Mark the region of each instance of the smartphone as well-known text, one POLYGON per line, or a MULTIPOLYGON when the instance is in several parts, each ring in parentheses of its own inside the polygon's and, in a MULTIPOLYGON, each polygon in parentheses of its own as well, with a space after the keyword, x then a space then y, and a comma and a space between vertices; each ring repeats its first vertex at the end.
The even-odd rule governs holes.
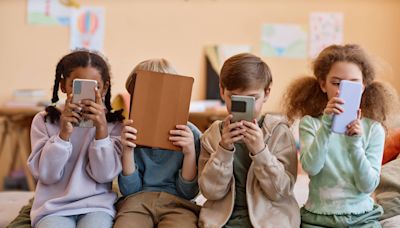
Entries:
POLYGON ((232 122, 235 122, 243 120, 247 121, 252 122, 254 118, 255 97, 251 96, 246 96, 232 95, 231 98, 231 114, 233 115, 232 122))
MULTIPOLYGON (((90 100, 95 101, 95 97, 96 97, 95 93, 95 89, 97 86, 97 81, 95 80, 79 79, 74 79, 73 82, 73 96, 72 103, 78 104, 82 100, 90 100)), ((74 125, 77 127, 88 128, 94 127, 93 120, 81 119, 79 123, 79 124, 74 125)))
POLYGON ((347 125, 357 119, 357 115, 360 105, 362 95, 363 85, 359 82, 350 81, 346 80, 341 80, 339 87, 339 96, 344 102, 343 106, 344 112, 333 116, 332 131, 336 133, 343 134, 347 131, 347 125))

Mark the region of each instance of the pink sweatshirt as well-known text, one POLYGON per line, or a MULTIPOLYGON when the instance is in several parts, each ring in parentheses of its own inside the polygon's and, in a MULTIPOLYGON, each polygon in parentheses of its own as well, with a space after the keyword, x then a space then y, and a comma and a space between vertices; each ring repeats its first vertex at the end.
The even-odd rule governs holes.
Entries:
POLYGON ((31 130, 31 139, 32 151, 28 159, 28 165, 32 174, 38 181, 31 213, 32 226, 35 226, 38 221, 45 216, 52 215, 67 216, 72 215, 83 214, 96 211, 102 211, 114 216, 115 212, 113 205, 117 196, 111 189, 112 185, 112 181, 120 172, 122 168, 120 157, 122 146, 120 142, 121 123, 108 123, 109 137, 99 140, 95 140, 95 128, 74 128, 69 141, 64 141, 58 136, 60 130, 59 123, 52 124, 48 121, 44 121, 45 111, 37 114, 33 120, 31 130))

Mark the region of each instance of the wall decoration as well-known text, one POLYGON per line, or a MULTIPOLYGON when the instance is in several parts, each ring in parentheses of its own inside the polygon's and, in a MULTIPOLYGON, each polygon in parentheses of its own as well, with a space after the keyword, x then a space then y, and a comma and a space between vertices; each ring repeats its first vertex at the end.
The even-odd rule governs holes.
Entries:
POLYGON ((70 45, 71 49, 82 48, 93 50, 102 51, 103 47, 104 38, 105 16, 105 9, 102 7, 80 7, 82 8, 73 11, 71 19, 71 41, 70 45))
POLYGON ((73 8, 79 8, 79 5, 75 1, 69 0, 28 0, 27 15, 27 19, 29 24, 42 25, 56 25, 69 26, 70 18, 73 8))
POLYGON ((328 46, 332 44, 341 44, 343 41, 343 13, 333 13, 315 12, 310 14, 310 45, 309 56, 314 59, 319 53, 323 49, 328 46))
POLYGON ((303 26, 295 24, 265 24, 262 26, 261 41, 261 55, 265 56, 274 57, 303 58, 307 57, 306 56, 307 31, 303 26))

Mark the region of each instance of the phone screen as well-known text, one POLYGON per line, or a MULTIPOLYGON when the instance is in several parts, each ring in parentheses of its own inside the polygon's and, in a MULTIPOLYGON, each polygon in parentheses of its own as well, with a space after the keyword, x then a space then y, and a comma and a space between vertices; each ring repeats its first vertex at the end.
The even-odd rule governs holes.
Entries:
POLYGON ((246 102, 242 101, 232 101, 232 105, 231 110, 233 112, 245 112, 246 110, 246 102))

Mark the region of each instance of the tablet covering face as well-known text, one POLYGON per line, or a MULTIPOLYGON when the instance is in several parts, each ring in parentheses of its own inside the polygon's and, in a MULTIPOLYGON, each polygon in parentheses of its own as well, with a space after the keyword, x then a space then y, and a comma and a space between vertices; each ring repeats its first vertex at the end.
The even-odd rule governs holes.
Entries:
POLYGON ((134 87, 130 91, 132 95, 130 111, 130 119, 133 120, 133 125, 137 130, 137 138, 135 142, 137 145, 164 149, 176 151, 182 151, 181 147, 176 146, 169 140, 170 130, 175 129, 175 125, 186 125, 188 120, 191 94, 194 79, 191 77, 155 72, 138 70, 136 75, 134 87))

